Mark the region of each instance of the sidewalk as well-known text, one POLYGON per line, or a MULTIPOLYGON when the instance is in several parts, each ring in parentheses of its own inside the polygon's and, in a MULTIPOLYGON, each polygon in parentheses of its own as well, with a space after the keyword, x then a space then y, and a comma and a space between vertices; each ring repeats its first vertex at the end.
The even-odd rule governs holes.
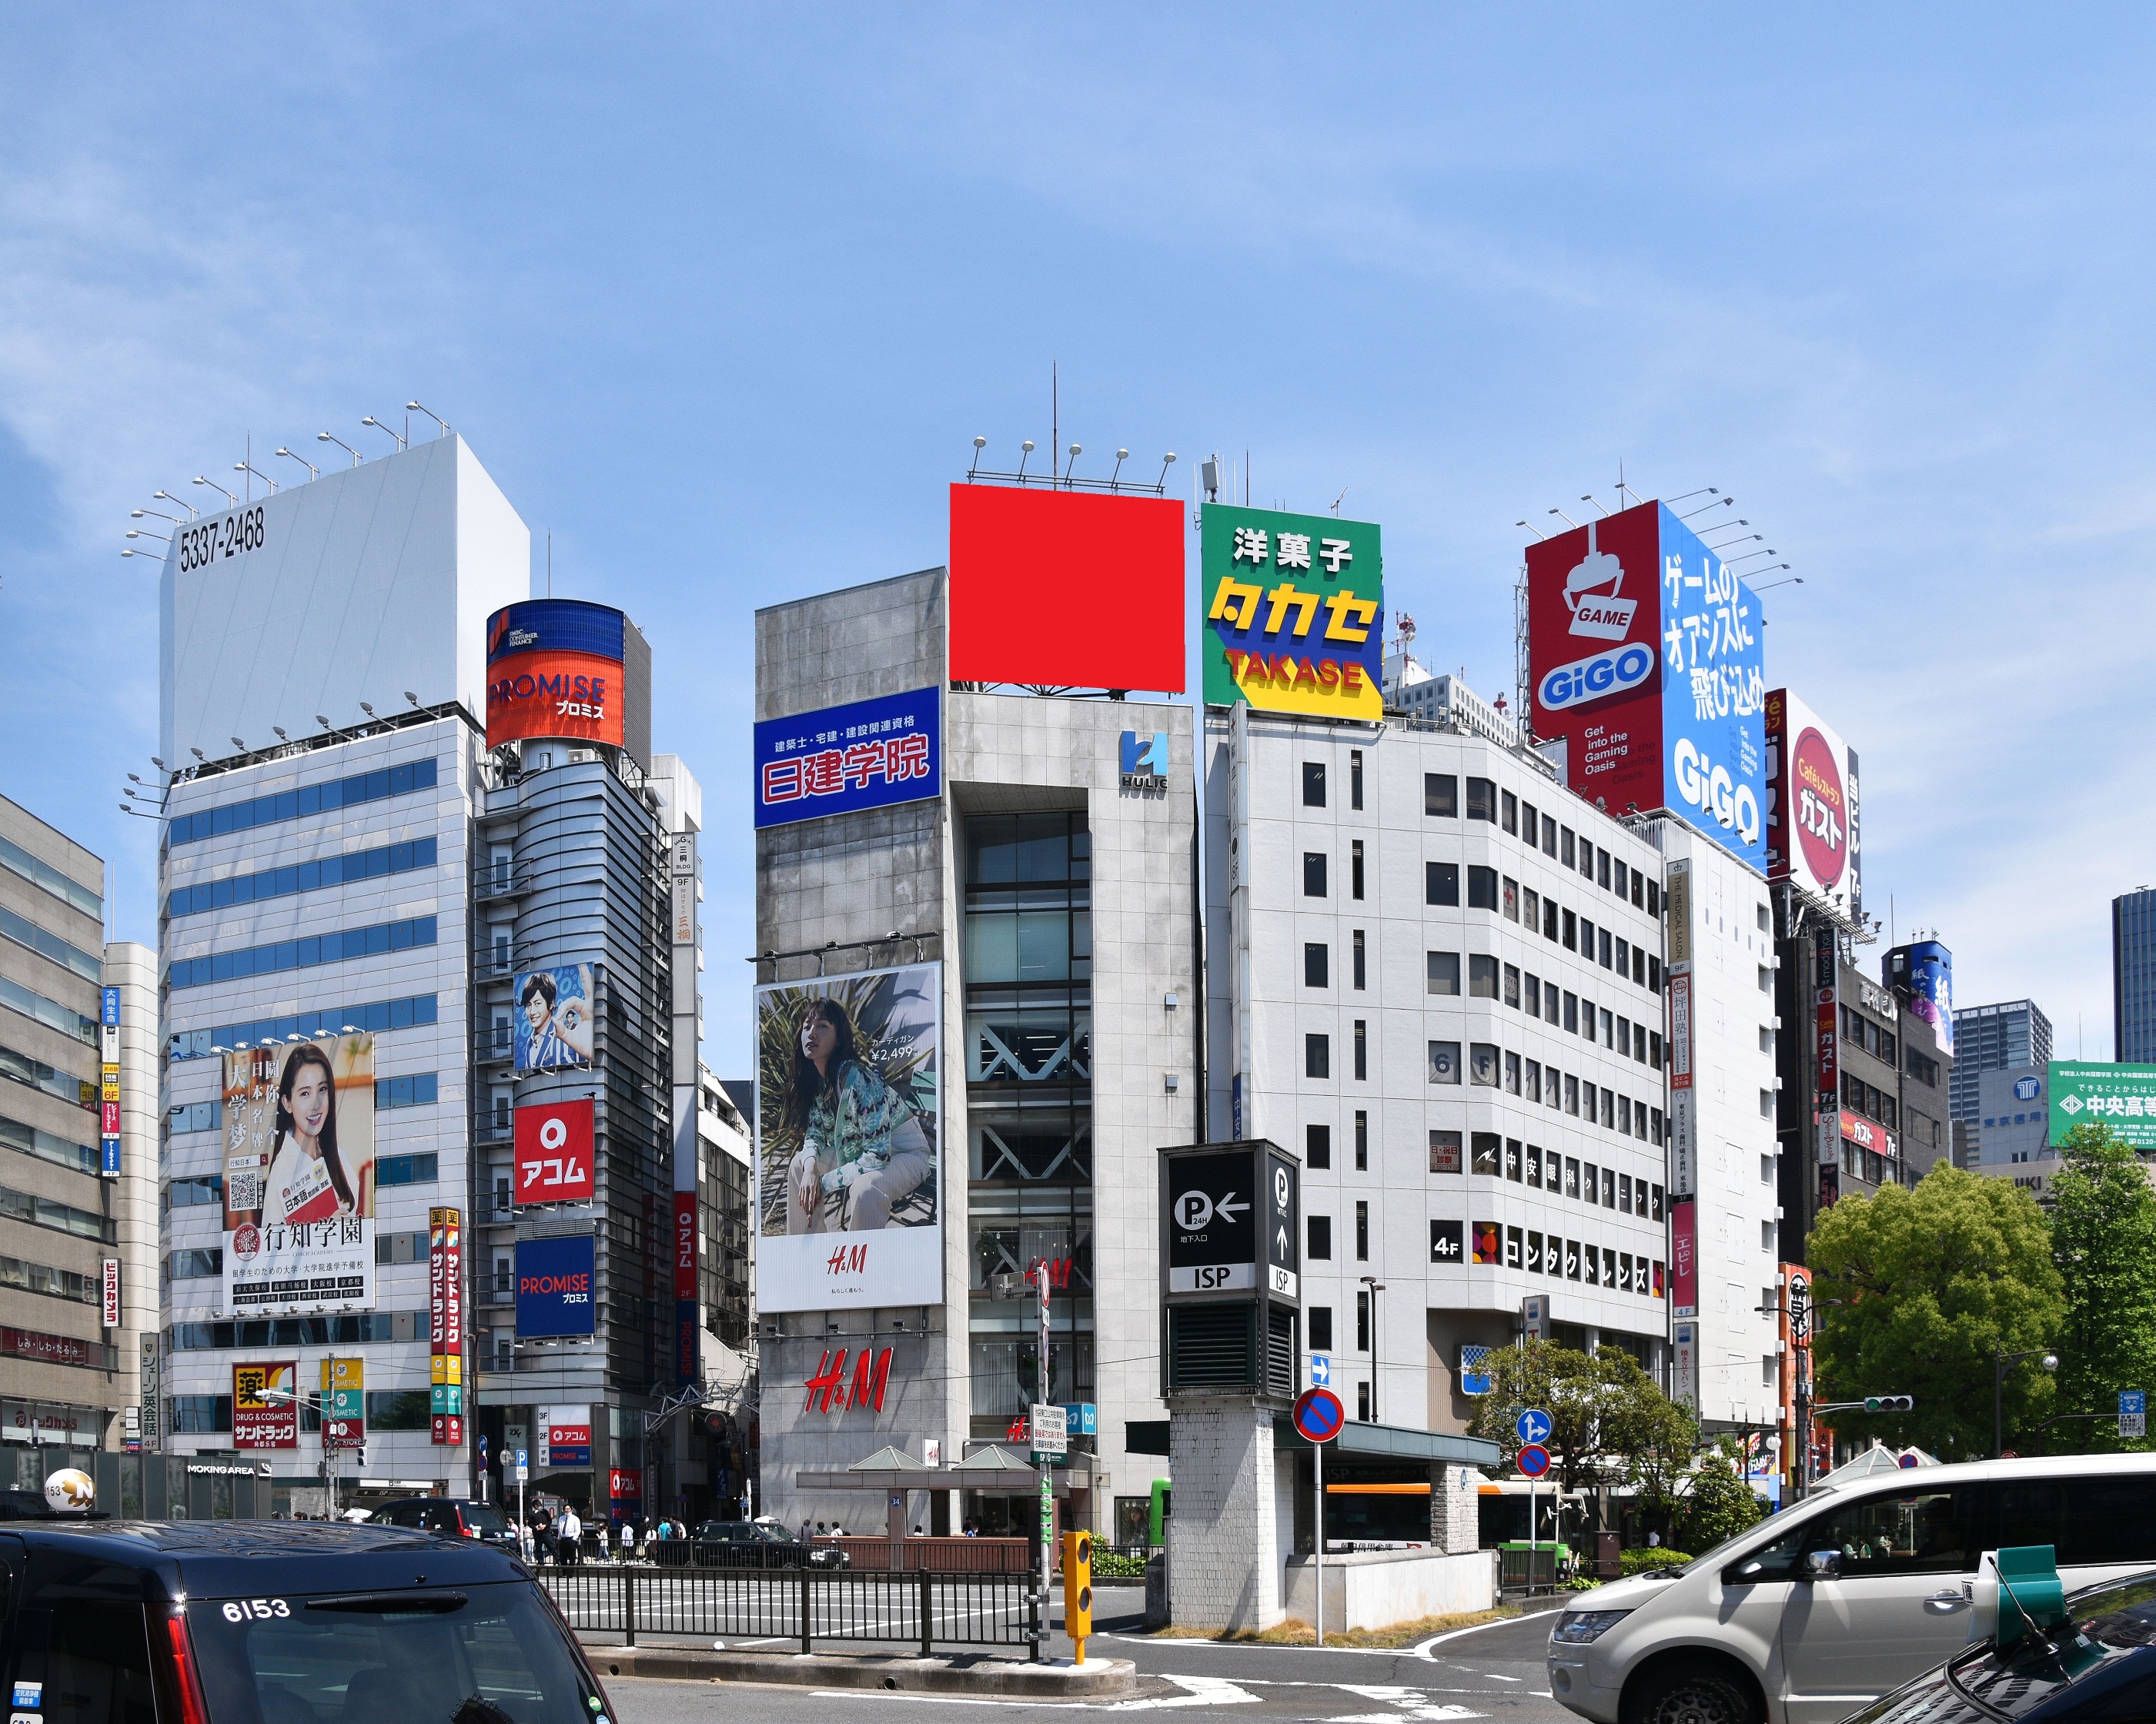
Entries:
POLYGON ((1122 1698, 1136 1693, 1136 1666, 1128 1660, 1090 1657, 1082 1667, 1064 1660, 1042 1664, 983 1654, 932 1658, 819 1652, 806 1655, 766 1651, 721 1651, 690 1644, 629 1646, 579 1634, 587 1656, 602 1676, 756 1683, 1047 1700, 1122 1698))

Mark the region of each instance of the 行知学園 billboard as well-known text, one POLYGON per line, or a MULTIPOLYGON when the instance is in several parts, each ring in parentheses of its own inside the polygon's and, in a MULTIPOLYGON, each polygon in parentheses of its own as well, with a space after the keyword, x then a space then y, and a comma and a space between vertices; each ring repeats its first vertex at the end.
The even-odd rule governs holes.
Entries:
POLYGON ((756 1102, 758 1305, 767 1311, 942 1304, 941 1103, 942 963, 932 962, 761 986, 755 991, 758 1057, 756 1102))
POLYGON ((236 1318, 372 1308, 374 1263, 375 1082, 373 1035, 356 1034, 231 1052, 223 1056, 223 1296, 225 1314, 236 1318))
POLYGON ((514 978, 513 1049, 515 1069, 521 1073, 588 1066, 593 1060, 595 989, 593 965, 565 966, 519 973, 514 978))
POLYGON ((1203 698, 1209 706, 1243 702, 1259 711, 1379 721, 1383 716, 1383 572, 1380 528, 1374 523, 1207 503, 1202 511, 1200 602, 1203 698))

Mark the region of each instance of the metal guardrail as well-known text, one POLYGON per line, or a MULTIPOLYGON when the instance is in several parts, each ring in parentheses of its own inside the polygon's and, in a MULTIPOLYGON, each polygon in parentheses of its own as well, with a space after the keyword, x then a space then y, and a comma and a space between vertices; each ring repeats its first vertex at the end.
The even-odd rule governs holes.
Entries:
POLYGON ((1035 1662, 1043 1653, 1042 1603, 1029 1576, 1014 1573, 850 1571, 738 1568, 658 1568, 634 1562, 612 1566, 593 1563, 542 1569, 538 1576, 572 1629, 621 1634, 632 1647, 639 1633, 748 1640, 787 1640, 807 1655, 818 1640, 916 1645, 926 1658, 935 1644, 1025 1648, 1035 1662))

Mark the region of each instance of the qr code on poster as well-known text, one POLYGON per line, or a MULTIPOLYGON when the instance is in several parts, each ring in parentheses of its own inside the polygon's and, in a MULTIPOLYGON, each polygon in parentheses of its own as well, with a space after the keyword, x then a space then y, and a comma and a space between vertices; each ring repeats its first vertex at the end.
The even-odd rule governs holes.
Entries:
POLYGON ((260 1208, 262 1175, 258 1172, 229 1173, 227 1179, 227 1203, 234 1211, 252 1211, 260 1208))

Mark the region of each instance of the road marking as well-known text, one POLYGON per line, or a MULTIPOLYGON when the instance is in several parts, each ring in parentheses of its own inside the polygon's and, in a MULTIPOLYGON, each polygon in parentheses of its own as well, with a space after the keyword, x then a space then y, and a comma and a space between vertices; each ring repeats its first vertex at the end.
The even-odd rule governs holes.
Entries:
POLYGON ((1412 1655, 1433 1662, 1438 1661, 1433 1657, 1430 1649, 1464 1636, 1483 1632, 1491 1629, 1517 1624, 1522 1619, 1517 1615, 1447 1632, 1417 1644, 1412 1650, 1412 1655))
POLYGON ((1483 1672, 1478 1673, 1486 1679, 1512 1683, 1518 1683, 1523 1680, 1496 1673, 1483 1672))

